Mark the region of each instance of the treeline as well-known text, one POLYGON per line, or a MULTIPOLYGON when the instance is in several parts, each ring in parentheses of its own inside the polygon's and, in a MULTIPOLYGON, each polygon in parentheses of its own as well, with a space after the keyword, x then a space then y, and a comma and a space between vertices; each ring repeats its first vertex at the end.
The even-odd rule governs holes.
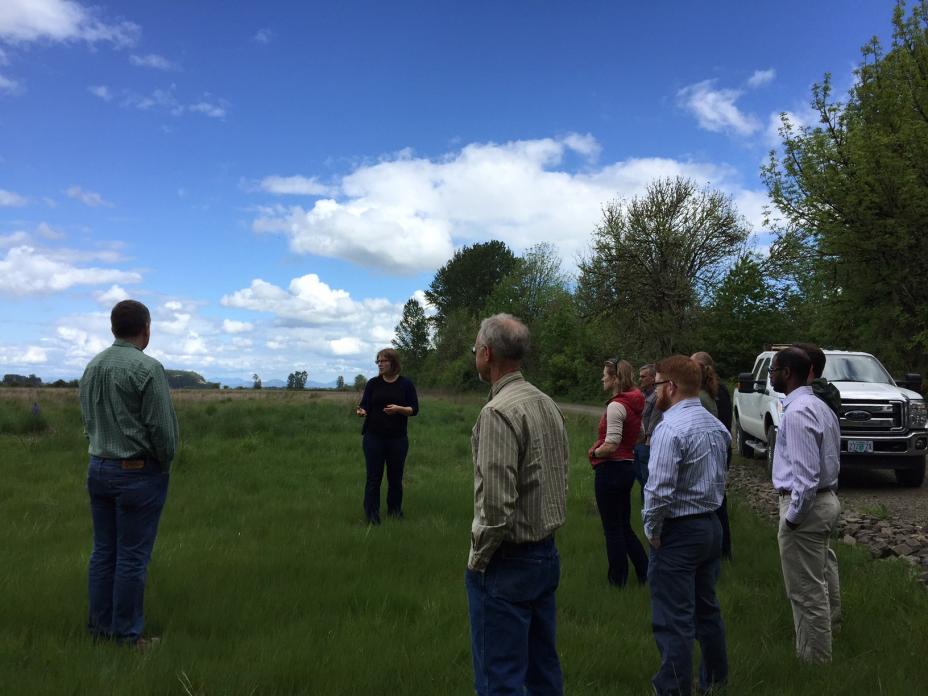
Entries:
POLYGON ((907 13, 902 1, 894 7, 892 44, 886 51, 875 38, 863 50, 856 83, 843 102, 833 97, 829 75, 812 88, 811 105, 819 117, 818 124, 799 125, 782 116, 782 147, 772 150, 761 174, 774 203, 765 225, 774 238, 767 255, 748 246, 749 227, 728 196, 683 178, 654 180, 643 196, 606 203, 576 277, 565 276, 553 245, 541 243, 517 257, 502 241, 492 241, 463 247, 437 272, 425 294, 436 313, 431 318, 414 298, 406 303, 394 343, 403 358, 405 372, 424 385, 460 390, 478 388, 471 350, 480 318, 502 310, 523 318, 532 331, 534 350, 525 367, 533 382, 562 399, 596 396, 602 360, 613 355, 627 359, 637 367, 671 353, 711 352, 723 377, 750 369, 757 353, 767 344, 809 340, 830 348, 872 352, 895 374, 928 368, 928 288, 922 278, 928 263, 924 226, 928 216, 928 0, 921 0, 907 13))

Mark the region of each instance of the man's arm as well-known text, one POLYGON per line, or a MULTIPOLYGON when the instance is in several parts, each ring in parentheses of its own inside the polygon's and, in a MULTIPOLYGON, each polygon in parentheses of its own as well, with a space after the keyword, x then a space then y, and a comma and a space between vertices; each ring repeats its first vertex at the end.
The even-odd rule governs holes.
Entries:
POLYGON ((786 453, 792 472, 792 489, 790 505, 785 517, 788 525, 795 526, 799 525, 808 513, 814 503, 821 480, 821 446, 822 438, 821 425, 813 411, 801 404, 794 404, 801 407, 791 411, 784 424, 788 429, 786 441, 786 453))
POLYGON ((493 408, 484 408, 481 412, 478 423, 479 433, 475 464, 475 475, 479 475, 482 483, 472 527, 472 547, 467 567, 483 573, 489 563, 492 556, 502 541, 506 530, 510 523, 517 498, 517 477, 519 458, 518 438, 510 423, 493 408))
POLYGON ((643 512, 644 530, 645 536, 654 543, 656 539, 659 544, 663 521, 667 516, 669 507, 673 501, 682 457, 682 449, 671 429, 662 421, 657 425, 652 436, 649 464, 649 475, 645 490, 645 504, 643 512))
POLYGON ((157 364, 151 371, 148 379, 142 386, 141 417, 148 433, 155 456, 162 467, 167 467, 174 458, 177 448, 179 433, 178 423, 171 399, 169 386, 163 367, 157 364))

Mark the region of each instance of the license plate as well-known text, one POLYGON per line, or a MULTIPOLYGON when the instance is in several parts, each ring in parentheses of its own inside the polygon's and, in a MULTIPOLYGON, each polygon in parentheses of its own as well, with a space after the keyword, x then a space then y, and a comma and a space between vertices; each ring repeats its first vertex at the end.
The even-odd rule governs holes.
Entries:
POLYGON ((852 440, 854 439, 848 441, 848 452, 853 453, 873 453, 873 440, 852 440))

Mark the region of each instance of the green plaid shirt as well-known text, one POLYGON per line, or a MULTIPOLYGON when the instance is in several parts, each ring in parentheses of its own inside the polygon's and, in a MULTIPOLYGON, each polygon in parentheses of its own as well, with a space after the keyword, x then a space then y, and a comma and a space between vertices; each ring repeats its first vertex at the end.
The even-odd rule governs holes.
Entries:
POLYGON ((168 471, 176 451, 179 434, 177 418, 171 400, 168 382, 162 365, 130 342, 117 339, 114 344, 94 357, 88 365, 80 381, 80 402, 84 429, 89 441, 89 455, 124 460, 146 455, 157 459, 163 471, 168 471))

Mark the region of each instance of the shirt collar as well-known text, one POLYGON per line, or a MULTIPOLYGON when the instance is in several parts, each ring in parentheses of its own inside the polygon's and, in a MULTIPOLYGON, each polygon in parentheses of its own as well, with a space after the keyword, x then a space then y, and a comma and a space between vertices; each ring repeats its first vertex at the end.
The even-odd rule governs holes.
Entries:
POLYGON ((116 338, 113 344, 114 346, 127 347, 135 348, 137 350, 142 350, 136 345, 128 341, 122 339, 116 338))
POLYGON ((504 387, 517 380, 525 380, 520 370, 516 370, 505 375, 492 386, 490 394, 490 399, 496 396, 504 387))
POLYGON ((809 386, 803 386, 797 388, 784 398, 782 403, 783 403, 784 408, 788 406, 796 399, 803 395, 809 395, 813 394, 812 388, 809 386))
POLYGON ((678 402, 665 411, 664 414, 665 418, 673 412, 696 406, 702 406, 699 397, 689 397, 678 402))

